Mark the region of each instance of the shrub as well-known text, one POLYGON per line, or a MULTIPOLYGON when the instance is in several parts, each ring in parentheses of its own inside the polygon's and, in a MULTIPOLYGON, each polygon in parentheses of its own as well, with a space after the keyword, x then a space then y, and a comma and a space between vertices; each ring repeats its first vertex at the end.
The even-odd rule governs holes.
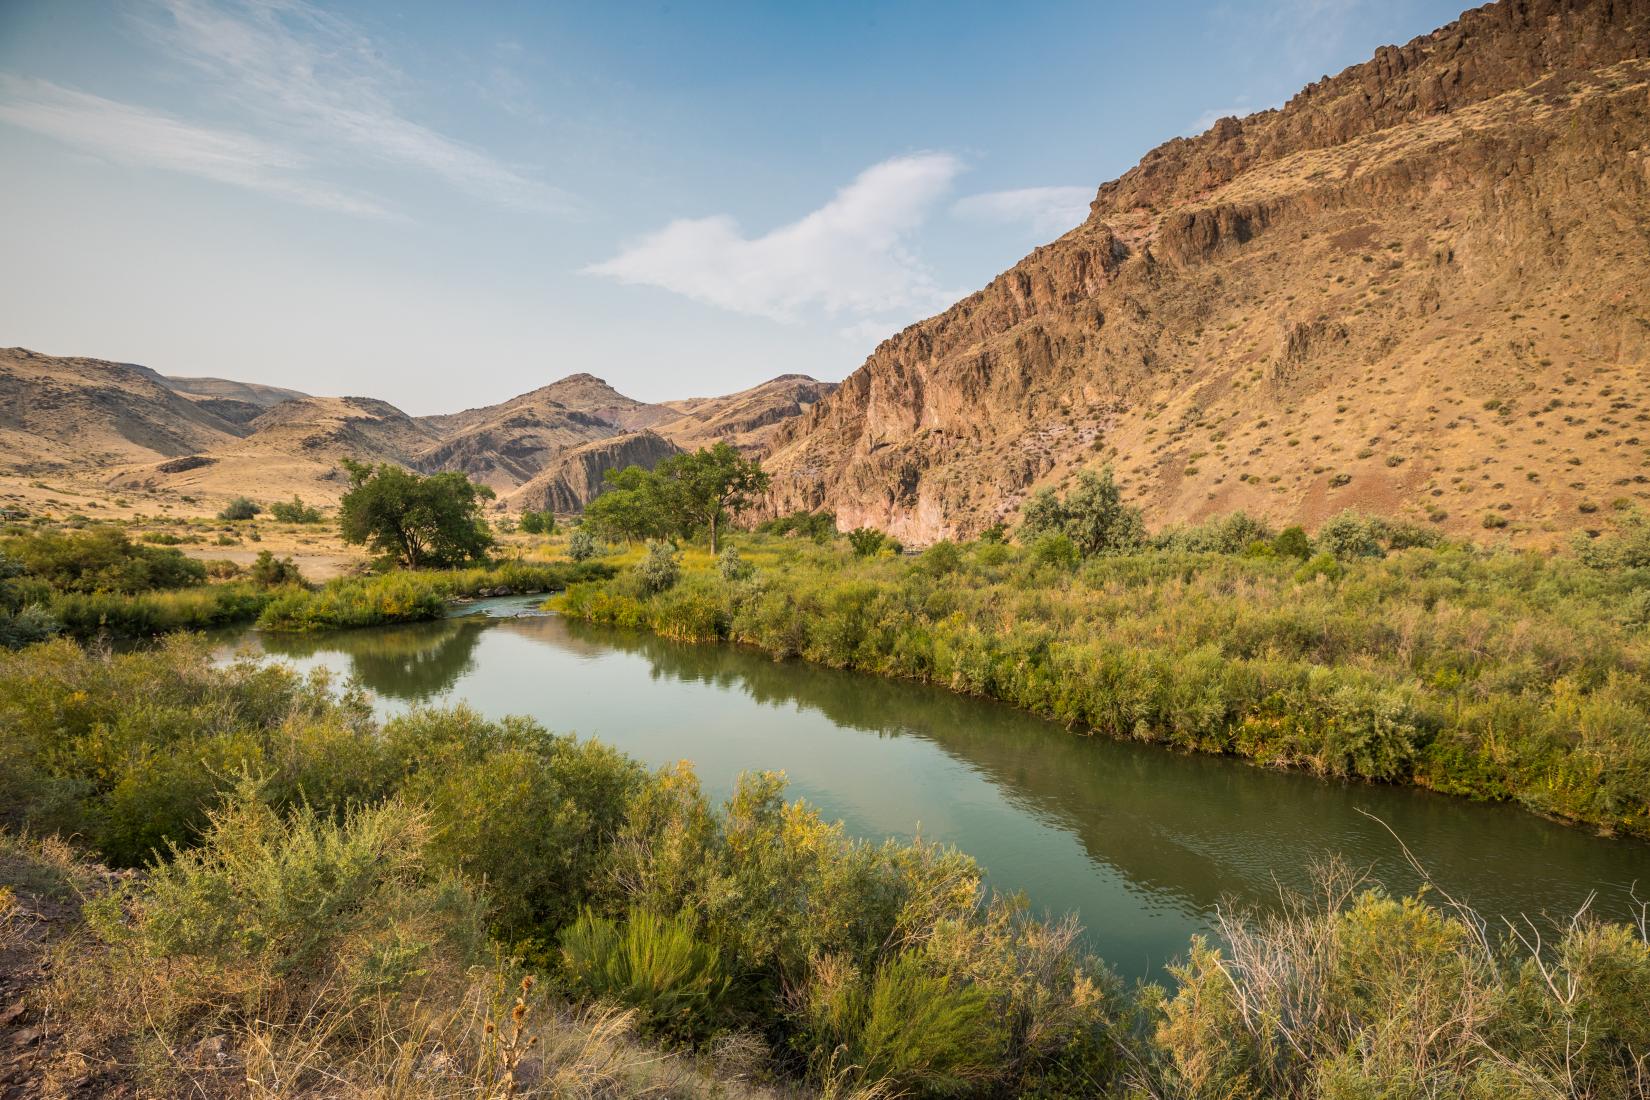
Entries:
POLYGON ((840 1050, 844 1062, 857 1068, 860 1079, 868 1083, 883 1082, 897 1090, 943 1095, 974 1090, 999 1076, 1004 1035, 989 997, 982 991, 948 977, 930 973, 919 953, 904 953, 881 965, 867 982, 841 960, 827 960, 817 968, 808 992, 807 1012, 813 1033, 816 1067, 823 1071, 834 1067, 829 1057, 840 1050))
POLYGON ((1312 549, 1310 540, 1303 528, 1296 524, 1282 529, 1274 539, 1272 545, 1277 556, 1304 559, 1311 556, 1312 549))
POLYGON ((573 530, 568 539, 567 552, 569 559, 576 563, 584 562, 597 555, 597 546, 594 537, 582 526, 573 530))
MULTIPOLYGON (((305 505, 296 493, 290 502, 274 502, 268 511, 276 521, 299 524, 316 524, 322 522, 324 517, 318 509, 305 505)), ((249 517, 221 517, 225 518, 251 518, 249 517)))
POLYGON ((245 497, 235 497, 217 515, 218 519, 226 521, 243 521, 250 520, 263 512, 263 508, 255 502, 245 497))
POLYGON ((262 587, 269 588, 287 585, 302 585, 304 581, 300 571, 291 558, 276 559, 272 552, 266 549, 261 550, 249 570, 249 577, 252 582, 262 587))
POLYGON ((98 525, 72 534, 45 532, 9 538, 0 543, 0 551, 21 565, 24 571, 60 592, 131 594, 203 584, 205 577, 205 566, 174 549, 160 549, 134 544, 120 528, 98 525))
POLYGON ((656 915, 646 909, 631 907, 622 925, 585 911, 561 938, 562 959, 572 985, 586 995, 612 1000, 638 1010, 652 1028, 665 1035, 689 1040, 707 1036, 720 1022, 721 1006, 731 984, 722 969, 719 951, 697 939, 688 923, 679 918, 656 915))
POLYGON ((1341 560, 1383 556, 1385 552, 1384 542, 1388 533, 1387 523, 1379 518, 1348 509, 1337 514, 1324 522, 1318 530, 1314 541, 1319 550, 1341 560))
POLYGON ((1144 523, 1139 509, 1124 505, 1111 469, 1107 467, 1099 475, 1089 470, 1079 472, 1077 485, 1062 502, 1051 489, 1044 488, 1026 504, 1022 516, 1021 541, 1032 542, 1044 534, 1061 533, 1070 538, 1082 556, 1122 552, 1138 548, 1146 542, 1144 523))
POLYGON ((956 544, 949 540, 941 540, 926 548, 918 559, 918 565, 926 572, 935 576, 943 576, 956 571, 962 565, 962 555, 956 544))
POLYGON ((718 573, 723 580, 733 584, 751 579, 755 573, 755 567, 741 556, 736 546, 729 544, 719 554, 717 560, 718 573))
POLYGON ((798 511, 785 516, 774 518, 763 522, 756 527, 759 533, 788 537, 806 537, 820 543, 828 542, 838 534, 835 513, 798 511))
POLYGON ((523 533, 535 535, 547 535, 554 534, 556 527, 554 514, 548 510, 537 511, 525 510, 520 515, 520 528, 523 533))
POLYGON ((877 529, 868 527, 859 527, 848 533, 848 541, 855 555, 862 557, 876 556, 886 550, 898 554, 898 544, 883 532, 877 529))
POLYGON ((1033 560, 1039 563, 1064 568, 1074 567, 1080 559, 1080 553, 1076 545, 1069 536, 1058 530, 1039 535, 1031 545, 1031 552, 1033 560))
POLYGON ((656 594, 672 588, 677 582, 681 573, 681 557, 679 551, 669 542, 662 540, 649 540, 642 560, 636 567, 636 574, 643 591, 648 594, 656 594))

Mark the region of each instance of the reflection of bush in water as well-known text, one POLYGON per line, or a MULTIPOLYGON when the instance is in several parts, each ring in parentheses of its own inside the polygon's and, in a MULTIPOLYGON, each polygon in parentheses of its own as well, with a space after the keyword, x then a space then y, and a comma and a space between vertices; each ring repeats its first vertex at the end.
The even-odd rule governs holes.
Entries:
POLYGON ((261 638, 264 650, 274 655, 301 658, 334 651, 349 657, 351 675, 373 692, 383 697, 416 703, 427 701, 449 690, 458 679, 475 668, 474 652, 487 623, 474 620, 450 619, 427 623, 385 627, 320 635, 288 634, 266 634, 261 638))

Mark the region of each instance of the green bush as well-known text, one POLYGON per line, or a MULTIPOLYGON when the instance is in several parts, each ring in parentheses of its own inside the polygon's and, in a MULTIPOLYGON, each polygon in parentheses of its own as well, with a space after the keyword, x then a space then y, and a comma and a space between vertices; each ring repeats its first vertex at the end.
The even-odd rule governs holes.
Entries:
POLYGON ((809 989, 807 1008, 816 1069, 827 1072, 844 1061, 856 1068, 859 1080, 926 1095, 945 1095, 977 1091, 1001 1076, 1004 1033, 990 999, 982 990, 928 971, 920 955, 907 952, 883 964, 868 981, 846 966, 828 964, 818 968, 809 989))
POLYGON ((606 999, 637 1009, 650 1027, 663 1034, 680 1039, 704 1038, 718 1027, 723 1000, 730 986, 716 948, 698 941, 686 921, 632 907, 621 924, 586 912, 561 936, 561 952, 569 979, 575 988, 589 996, 606 999))
POLYGON ((848 542, 854 553, 861 557, 870 557, 887 550, 893 553, 898 553, 898 543, 878 529, 867 527, 859 527, 848 533, 848 542))
POLYGON ((555 533, 556 525, 554 514, 548 510, 539 511, 525 510, 521 513, 519 524, 523 533, 535 535, 549 535, 555 533))
POLYGON ((681 555, 672 544, 664 540, 649 540, 643 558, 636 566, 636 576, 644 593, 652 595, 666 591, 676 585, 681 573, 681 555))
POLYGON ((271 551, 266 549, 260 551, 249 570, 249 577, 252 582, 262 587, 269 588, 287 585, 304 585, 304 580, 300 571, 291 558, 276 559, 271 551))
POLYGON ((205 566, 174 549, 158 549, 132 543, 123 531, 113 526, 96 526, 74 533, 43 532, 0 540, 0 553, 22 565, 24 572, 62 593, 103 593, 132 594, 187 587, 205 583, 205 566))
POLYGON ((245 521, 250 520, 263 512, 263 508, 255 502, 245 497, 235 497, 217 515, 218 519, 226 521, 245 521))
MULTIPOLYGON (((320 510, 305 504, 296 493, 290 502, 280 501, 270 505, 269 511, 272 518, 280 522, 299 524, 315 524, 323 522, 324 518, 320 510)), ((252 518, 249 516, 220 516, 227 519, 252 518)))
POLYGON ((570 561, 577 563, 585 562, 596 556, 598 550, 595 538, 581 525, 572 531, 568 539, 567 552, 570 561))
POLYGON ((722 549, 717 559, 718 573, 725 582, 736 583, 751 579, 755 574, 755 567, 743 558, 736 546, 731 543, 722 549))

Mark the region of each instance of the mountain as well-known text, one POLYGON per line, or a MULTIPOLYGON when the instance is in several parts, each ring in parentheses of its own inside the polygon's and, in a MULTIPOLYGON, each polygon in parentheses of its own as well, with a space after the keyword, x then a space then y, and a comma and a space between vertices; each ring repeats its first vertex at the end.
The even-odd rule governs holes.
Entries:
POLYGON ((242 429, 174 392, 139 368, 95 359, 45 356, 22 348, 0 349, 0 467, 18 474, 33 474, 183 455, 235 443, 242 429))
POLYGON ((299 399, 311 396, 299 391, 285 388, 213 377, 190 377, 166 376, 146 367, 128 364, 174 392, 200 402, 219 401, 231 401, 252 405, 262 410, 288 400, 299 399))
POLYGON ((606 471, 636 465, 651 469, 664 459, 680 452, 679 447, 653 431, 644 430, 597 440, 566 450, 541 471, 505 499, 506 507, 515 510, 549 510, 559 513, 578 512, 601 491, 606 471))
POLYGON ((335 500, 345 488, 340 459, 393 463, 425 472, 456 469, 489 486, 516 506, 576 511, 598 490, 606 469, 635 463, 650 467, 670 454, 725 438, 751 451, 785 418, 797 415, 833 387, 793 374, 729 396, 653 404, 630 399, 591 374, 575 374, 502 403, 445 415, 413 418, 387 402, 368 397, 317 397, 282 388, 215 378, 174 378, 135 364, 45 356, 23 349, 0 350, 0 474, 33 477, 47 472, 91 475, 111 489, 181 492, 201 499, 245 495, 261 501, 298 494, 313 500, 335 500))
POLYGON ((1184 522, 1241 508, 1276 520, 1313 522, 1348 506, 1434 522, 1457 534, 1510 523, 1508 535, 1535 542, 1576 526, 1604 504, 1650 500, 1650 377, 1650 0, 1504 0, 1302 90, 1282 108, 1220 121, 1199 137, 1168 141, 1098 192, 1085 222, 946 311, 885 341, 835 393, 777 429, 766 464, 773 476, 772 510, 830 507, 842 526, 876 525, 912 543, 975 532, 1015 512, 1036 487, 1064 484, 1076 470, 1110 464, 1152 524, 1184 522))
POLYGON ((684 449, 695 449, 723 439, 749 452, 759 453, 765 449, 780 424, 805 412, 836 388, 836 384, 817 381, 805 375, 790 374, 779 376, 755 387, 728 396, 668 401, 662 404, 679 415, 655 423, 655 430, 684 449))

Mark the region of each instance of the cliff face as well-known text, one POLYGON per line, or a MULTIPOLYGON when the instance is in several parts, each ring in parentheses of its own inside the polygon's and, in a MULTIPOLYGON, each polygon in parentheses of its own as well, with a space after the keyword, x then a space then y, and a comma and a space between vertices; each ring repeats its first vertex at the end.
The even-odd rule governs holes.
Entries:
POLYGON ((559 513, 578 512, 602 490, 605 472, 634 465, 649 469, 681 450, 668 440, 651 431, 645 430, 596 441, 565 451, 538 474, 502 502, 510 510, 549 510, 559 513))
POLYGON ((1156 525, 1238 509, 1309 524, 1350 505, 1480 533, 1489 514, 1510 520, 1509 533, 1532 541, 1578 525, 1602 502, 1648 499, 1650 296, 1650 0, 1506 0, 1305 89, 1285 106, 1166 143, 1098 192, 1087 221, 944 313, 888 339, 836 392, 777 430, 771 446, 772 510, 831 507, 843 526, 876 525, 912 542, 972 533, 1014 512, 1034 487, 1064 482, 1076 469, 1110 463, 1156 525))

